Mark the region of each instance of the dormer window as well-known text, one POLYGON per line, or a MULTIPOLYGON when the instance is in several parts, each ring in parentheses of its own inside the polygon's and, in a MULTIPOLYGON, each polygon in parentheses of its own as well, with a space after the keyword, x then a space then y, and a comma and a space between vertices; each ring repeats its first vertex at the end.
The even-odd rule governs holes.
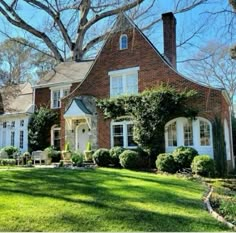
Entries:
POLYGON ((120 37, 120 50, 123 50, 128 48, 128 38, 126 34, 122 34, 120 37))

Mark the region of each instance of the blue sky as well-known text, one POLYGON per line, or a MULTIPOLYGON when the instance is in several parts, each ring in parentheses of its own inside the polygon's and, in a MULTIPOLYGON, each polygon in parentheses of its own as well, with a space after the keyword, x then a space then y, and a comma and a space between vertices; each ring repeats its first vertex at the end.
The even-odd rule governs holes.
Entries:
MULTIPOLYGON (((197 53, 198 49, 211 41, 215 40, 225 44, 232 44, 236 39, 234 34, 226 33, 227 31, 225 27, 225 19, 223 15, 217 14, 217 18, 216 16, 206 12, 215 12, 220 11, 228 6, 228 0, 208 0, 207 3, 197 7, 191 11, 180 14, 176 14, 175 16, 177 20, 177 43, 182 40, 192 35, 200 26, 204 26, 196 36, 190 41, 192 43, 189 45, 185 45, 180 48, 178 48, 177 53, 178 61, 181 61, 190 58, 197 53)), ((42 25, 46 23, 45 19, 44 14, 40 13, 39 10, 33 11, 30 6, 23 5, 19 5, 20 10, 20 14, 24 17, 25 20, 42 29, 42 25)), ((165 12, 173 11, 173 8, 178 1, 179 0, 156 0, 156 2, 149 12, 154 14, 153 18, 154 17, 161 17, 161 14, 165 12)), ((145 32, 148 37, 161 53, 163 53, 163 44, 162 21, 154 26, 151 31, 145 32)), ((5 30, 9 33, 15 36, 24 36, 25 33, 9 25, 0 15, 0 24, 1 28, 5 30)), ((184 66, 181 62, 178 65, 179 70, 184 70, 184 66)), ((145 0, 147 4, 153 0, 145 0)), ((4 37, 0 35, 0 39, 4 40, 4 37)), ((147 19, 151 21, 151 18, 147 19)), ((189 0, 184 0, 187 2, 189 0)))

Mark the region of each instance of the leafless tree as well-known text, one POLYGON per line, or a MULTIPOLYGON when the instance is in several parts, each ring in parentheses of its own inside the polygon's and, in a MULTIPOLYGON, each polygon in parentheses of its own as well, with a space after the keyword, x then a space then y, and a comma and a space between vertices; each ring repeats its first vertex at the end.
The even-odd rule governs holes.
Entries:
POLYGON ((3 41, 0 45, 0 83, 5 85, 10 84, 17 84, 28 81, 33 81, 33 79, 37 79, 40 74, 45 72, 46 70, 50 70, 55 64, 55 60, 36 50, 37 46, 29 42, 22 38, 13 38, 3 41))
MULTIPOLYGON (((27 33, 30 33, 32 38, 41 48, 46 53, 59 61, 65 61, 68 55, 71 54, 73 60, 81 60, 84 56, 101 42, 106 36, 110 27, 114 20, 115 16, 121 12, 125 12, 133 19, 141 25, 141 29, 145 30, 150 28, 160 21, 160 13, 158 13, 158 0, 81 0, 19 0, 0 0, 0 16, 3 23, 7 21, 12 25, 23 30, 27 33)), ((173 10, 176 14, 188 11, 208 1, 206 0, 177 0, 173 10)), ((4 34, 9 34, 1 29, 4 34)))
POLYGON ((229 52, 229 47, 216 42, 209 42, 209 44, 201 49, 201 50, 195 57, 195 61, 194 59, 190 61, 186 64, 187 75, 193 79, 193 80, 198 81, 206 85, 210 86, 214 86, 219 88, 223 88, 227 91, 232 103, 233 103, 233 98, 236 93, 236 61, 231 58, 229 52))

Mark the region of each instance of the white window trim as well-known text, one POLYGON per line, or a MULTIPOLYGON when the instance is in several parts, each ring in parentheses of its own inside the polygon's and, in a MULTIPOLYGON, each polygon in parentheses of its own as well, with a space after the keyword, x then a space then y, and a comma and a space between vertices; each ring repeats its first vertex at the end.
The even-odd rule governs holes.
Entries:
POLYGON ((65 86, 55 87, 51 87, 50 90, 50 100, 51 104, 49 105, 51 105, 51 109, 59 109, 61 106, 61 100, 59 106, 60 107, 54 107, 53 104, 53 92, 56 91, 60 91, 60 99, 65 96, 63 96, 64 92, 63 94, 64 90, 65 90, 69 89, 69 93, 70 91, 71 85, 67 85, 65 86))
POLYGON ((128 38, 127 34, 122 34, 119 39, 119 49, 122 50, 128 49, 128 38), (126 46, 124 49, 122 46, 122 38, 125 37, 126 37, 126 42, 127 40, 126 46))
POLYGON ((53 125, 51 128, 51 146, 54 146, 54 131, 56 130, 61 131, 61 128, 57 125, 53 125))
POLYGON ((25 131, 21 129, 19 132, 19 147, 20 149, 24 149, 24 141, 25 135, 25 131), (21 137, 21 131, 22 133, 23 131, 23 136, 22 134, 23 137, 21 137), (22 138, 22 148, 21 145, 21 138, 22 138))
POLYGON ((111 143, 111 147, 114 147, 114 143, 113 126, 116 125, 123 125, 123 148, 134 149, 138 147, 136 146, 128 146, 128 130, 127 125, 132 124, 133 126, 133 121, 127 120, 129 121, 125 120, 122 120, 122 119, 119 121, 111 121, 110 127, 111 143))
MULTIPOLYGON (((206 148, 212 148, 213 146, 213 140, 212 129, 212 125, 210 121, 206 119, 201 117, 197 117, 195 121, 194 119, 192 122, 193 136, 193 145, 189 146, 195 148, 195 147, 206 148), (210 128, 210 145, 201 145, 200 138, 200 121, 203 121, 209 124, 210 128)), ((183 124, 186 119, 187 121, 187 118, 181 117, 177 118, 176 118, 168 122, 165 126, 165 147, 173 150, 178 147, 184 145, 184 130, 183 128, 184 124, 183 124), (167 130, 168 126, 175 122, 176 120, 177 140, 177 146, 169 146, 168 143, 168 135, 167 130)))
MULTIPOLYGON (((108 72, 108 74, 110 77, 110 97, 114 97, 117 96, 113 94, 112 91, 112 79, 116 77, 121 76, 122 78, 122 87, 126 89, 127 89, 127 87, 126 76, 132 74, 136 74, 137 76, 137 83, 138 81, 138 72, 140 69, 140 67, 134 67, 130 68, 118 70, 108 72)), ((137 84, 137 89, 138 87, 138 82, 137 84)), ((138 90, 137 91, 138 93, 138 90)))

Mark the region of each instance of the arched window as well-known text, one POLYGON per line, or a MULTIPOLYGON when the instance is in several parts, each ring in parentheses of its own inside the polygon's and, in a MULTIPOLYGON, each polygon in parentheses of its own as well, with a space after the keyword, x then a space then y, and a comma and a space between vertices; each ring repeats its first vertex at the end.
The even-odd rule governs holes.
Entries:
POLYGON ((128 38, 126 34, 122 34, 120 37, 120 50, 123 50, 128 48, 128 38))
POLYGON ((201 117, 197 117, 193 120, 182 117, 178 117, 168 122, 165 126, 165 148, 166 152, 172 152, 176 147, 181 146, 189 146, 194 148, 201 154, 207 154, 213 157, 212 133, 211 122, 206 119, 201 117))
POLYGON ((61 137, 60 134, 61 128, 56 125, 54 125, 53 127, 52 125, 51 132, 51 145, 55 147, 55 148, 59 150, 60 148, 60 141, 61 137))
POLYGON ((199 123, 200 121, 199 125, 200 123, 200 145, 203 146, 208 146, 212 143, 209 142, 211 141, 210 138, 210 127, 209 123, 204 120, 200 120, 199 123))
POLYGON ((187 120, 184 124, 183 128, 184 130, 184 145, 187 146, 192 146, 193 144, 193 129, 192 122, 191 120, 187 120))

